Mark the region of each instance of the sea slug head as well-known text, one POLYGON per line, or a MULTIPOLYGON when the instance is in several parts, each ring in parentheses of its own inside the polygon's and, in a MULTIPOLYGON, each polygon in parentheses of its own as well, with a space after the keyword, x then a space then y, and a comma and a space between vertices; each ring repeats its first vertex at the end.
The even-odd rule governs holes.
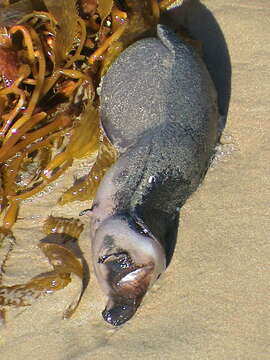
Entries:
POLYGON ((143 298, 147 291, 165 269, 166 265, 166 260, 164 250, 158 241, 142 226, 128 214, 117 214, 108 218, 101 223, 92 239, 92 247, 93 261, 96 275, 101 286, 104 292, 108 297, 108 301, 105 309, 102 314, 104 319, 111 324, 115 326, 121 325, 131 318, 135 313, 143 298))

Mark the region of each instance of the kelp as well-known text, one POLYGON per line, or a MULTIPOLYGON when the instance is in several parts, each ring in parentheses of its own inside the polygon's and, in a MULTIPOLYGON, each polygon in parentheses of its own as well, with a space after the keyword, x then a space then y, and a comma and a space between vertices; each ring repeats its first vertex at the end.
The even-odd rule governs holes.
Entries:
POLYGON ((53 234, 65 234, 69 236, 74 239, 78 240, 80 235, 84 228, 84 226, 79 219, 71 219, 59 217, 49 216, 43 225, 43 230, 44 234, 48 235, 53 234))
POLYGON ((35 277, 25 284, 18 284, 10 286, 6 286, 2 285, 2 276, 5 272, 5 268, 12 249, 15 243, 15 239, 10 231, 6 232, 4 238, 8 242, 8 246, 0 268, 0 312, 2 315, 2 323, 4 320, 4 311, 9 307, 23 307, 32 305, 38 299, 43 296, 53 293, 66 287, 71 282, 72 278, 77 278, 81 285, 79 291, 75 295, 72 301, 63 312, 63 318, 67 319, 73 314, 78 306, 80 300, 84 289, 83 282, 83 266, 79 259, 71 250, 66 247, 67 239, 73 241, 78 239, 83 229, 83 224, 78 220, 73 219, 55 218, 51 216, 46 221, 44 227, 44 231, 47 235, 54 234, 53 242, 45 242, 50 240, 47 237, 38 244, 41 250, 48 259, 50 264, 53 268, 53 270, 35 277))
POLYGON ((113 5, 113 0, 98 0, 98 6, 97 11, 100 16, 100 17, 103 22, 106 18, 111 12, 113 5))
POLYGON ((54 43, 53 49, 55 58, 55 66, 57 67, 63 62, 64 62, 75 45, 74 42, 76 39, 79 32, 78 25, 78 12, 76 4, 77 0, 69 0, 64 2, 52 0, 43 0, 50 14, 56 19, 58 27, 55 34, 54 43))
POLYGON ((11 231, 2 227, 0 229, 0 252, 1 256, 0 271, 0 284, 2 283, 3 275, 5 271, 6 264, 13 249, 15 245, 16 241, 16 240, 11 231))
POLYGON ((69 202, 77 200, 83 201, 88 200, 93 200, 95 196, 98 187, 103 177, 106 172, 116 160, 118 156, 117 152, 106 137, 104 137, 101 143, 97 157, 95 162, 88 175, 81 179, 78 179, 72 187, 63 193, 58 202, 61 206, 69 202))
MULTIPOLYGON (((0 230, 0 260, 1 258, 0 267, 0 287, 1 285, 3 280, 3 276, 5 272, 6 268, 6 265, 9 259, 11 253, 15 245, 16 241, 16 240, 11 231, 1 227, 0 230)), ((5 311, 4 307, 0 306, 0 325, 4 324, 5 322, 5 311)))
POLYGON ((33 10, 32 2, 29 0, 22 0, 18 2, 11 4, 10 5, 8 0, 4 1, 0 1, 0 5, 1 7, 1 2, 3 3, 3 8, 0 7, 0 24, 5 24, 5 26, 11 26, 17 23, 21 18, 23 14, 26 14, 32 12, 33 10))
POLYGON ((99 122, 98 111, 90 104, 89 104, 83 114, 80 121, 74 130, 70 141, 67 145, 65 151, 57 155, 46 167, 44 171, 45 174, 51 173, 54 169, 67 162, 84 157, 88 156, 88 157, 92 156, 93 157, 97 151, 99 146, 100 131, 99 122))
MULTIPOLYGON (((0 102, 1 106, 0 115, 0 153, 2 185, 2 211, 11 203, 31 196, 41 190, 63 173, 66 168, 72 164, 73 156, 65 157, 64 163, 49 174, 47 166, 51 169, 53 158, 66 151, 66 143, 71 139, 78 138, 76 134, 80 121, 78 117, 94 98, 93 82, 89 76, 73 66, 76 60, 73 55, 66 54, 66 61, 63 69, 54 61, 57 56, 53 54, 54 45, 51 41, 53 37, 57 38, 57 33, 64 34, 62 30, 57 32, 57 22, 50 13, 39 12, 26 15, 21 23, 5 29, 0 36, 0 55, 4 53, 0 60, 0 102), (8 167, 13 174, 14 184, 11 188, 6 181, 4 173, 8 167), (36 177, 27 176, 30 168, 35 168, 36 177), (21 177, 30 179, 30 181, 20 181, 21 177), (82 100, 86 95, 91 101, 82 100), (80 92, 79 99, 74 97, 80 92), (58 145, 65 142, 65 146, 58 145), (50 101, 52 106, 48 108, 50 101)), ((86 127, 86 132, 83 132, 84 136, 84 147, 89 148, 93 142, 93 132, 88 130, 93 128, 89 116, 84 116, 82 122, 86 127)), ((78 46, 79 38, 75 47, 80 47, 79 53, 85 41, 85 31, 81 30, 78 36, 82 36, 81 42, 78 46)), ((84 149, 84 153, 88 154, 90 150, 84 149)))

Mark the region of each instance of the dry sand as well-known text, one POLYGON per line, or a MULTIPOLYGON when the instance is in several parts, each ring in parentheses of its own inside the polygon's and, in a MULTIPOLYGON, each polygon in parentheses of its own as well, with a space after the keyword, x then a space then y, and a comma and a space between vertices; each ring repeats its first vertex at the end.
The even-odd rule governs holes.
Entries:
MULTIPOLYGON (((269 307, 269 263, 270 203, 269 168, 270 150, 269 96, 270 92, 269 72, 270 44, 270 0, 245 1, 241 0, 208 0, 203 3, 211 10, 222 29, 230 52, 232 67, 232 93, 227 124, 223 138, 225 145, 220 149, 221 157, 209 171, 204 183, 186 204, 182 212, 179 239, 172 263, 161 280, 146 297, 136 316, 122 328, 114 330, 102 320, 101 313, 105 304, 105 300, 92 273, 87 225, 80 241, 80 245, 90 266, 91 279, 79 308, 73 317, 67 321, 61 320, 62 311, 77 290, 75 283, 60 291, 39 301, 33 307, 8 311, 7 326, 0 328, 0 360, 44 360, 147 359, 222 360, 270 360, 269 307)), ((36 245, 43 236, 40 225, 48 214, 76 216, 88 204, 80 203, 58 207, 54 203, 63 186, 68 187, 72 182, 73 173, 82 168, 85 163, 77 163, 76 167, 62 180, 30 202, 25 203, 19 215, 25 219, 17 222, 15 229, 17 244, 8 264, 4 282, 10 284, 26 281, 43 271, 49 271, 49 265, 36 245)))

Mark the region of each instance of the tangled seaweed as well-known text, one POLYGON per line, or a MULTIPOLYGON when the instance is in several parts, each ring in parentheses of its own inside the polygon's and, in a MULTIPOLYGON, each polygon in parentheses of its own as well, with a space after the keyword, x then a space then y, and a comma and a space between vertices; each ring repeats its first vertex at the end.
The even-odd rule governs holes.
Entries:
MULTIPOLYGON (((0 0, 0 211, 2 222, 0 230, 0 249, 4 241, 13 245, 9 247, 2 263, 0 278, 15 242, 11 229, 17 218, 20 202, 38 193, 60 176, 71 166, 74 160, 88 156, 96 160, 87 177, 78 180, 59 200, 60 205, 75 200, 93 200, 98 186, 105 172, 117 158, 117 153, 101 130, 98 111, 99 99, 96 91, 101 79, 117 56, 128 46, 136 40, 153 34, 161 12, 176 0, 147 0, 143 1, 125 0, 11 0, 0 0)), ((63 266, 60 270, 51 262, 54 269, 50 274, 33 279, 29 283, 10 287, 0 287, 0 306, 26 306, 41 295, 65 287, 70 281, 70 273, 82 278, 75 256, 59 244, 43 244, 39 246, 50 260, 56 253, 63 266), (13 294, 20 294, 18 298, 13 294)), ((76 308, 80 295, 66 312, 66 317, 70 316, 76 308)), ((71 228, 75 224, 71 220, 71 228)))

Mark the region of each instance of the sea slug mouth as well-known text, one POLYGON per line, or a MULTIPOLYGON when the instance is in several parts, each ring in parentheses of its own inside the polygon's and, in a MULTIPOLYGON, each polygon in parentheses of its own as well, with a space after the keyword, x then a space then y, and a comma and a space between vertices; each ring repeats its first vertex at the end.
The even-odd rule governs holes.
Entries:
POLYGON ((122 325, 126 322, 131 319, 136 312, 139 305, 140 305, 140 301, 139 301, 135 299, 121 298, 117 298, 119 299, 114 299, 113 304, 108 309, 108 305, 102 313, 104 320, 114 326, 118 326, 122 325))

